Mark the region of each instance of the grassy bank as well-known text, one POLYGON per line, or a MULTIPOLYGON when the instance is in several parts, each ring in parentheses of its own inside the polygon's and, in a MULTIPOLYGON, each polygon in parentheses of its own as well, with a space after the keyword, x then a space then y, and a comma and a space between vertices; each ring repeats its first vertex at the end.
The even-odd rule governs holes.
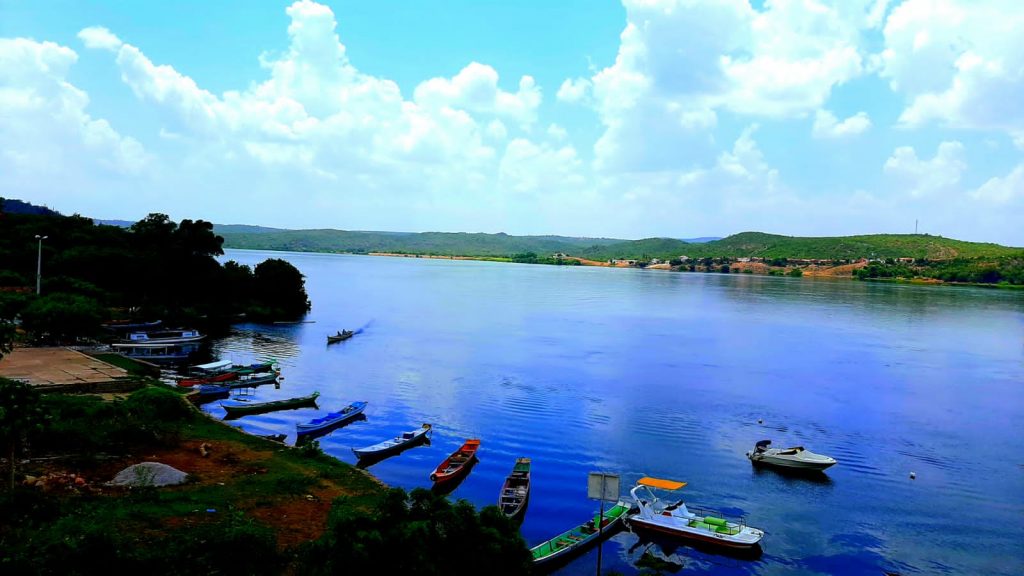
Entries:
POLYGON ((496 510, 484 509, 480 514, 467 503, 451 503, 426 491, 390 490, 368 474, 320 452, 315 443, 301 450, 252 436, 202 415, 171 390, 149 387, 122 399, 108 400, 90 396, 48 395, 37 400, 47 422, 29 437, 18 468, 19 487, 0 492, 0 574, 93 574, 97 573, 226 574, 335 573, 354 562, 388 572, 392 566, 407 574, 434 574, 461 542, 443 538, 421 541, 414 536, 424 522, 450 534, 461 533, 465 545, 499 552, 478 561, 497 574, 522 574, 528 569, 529 554, 517 531, 496 510), (189 474, 186 484, 168 487, 117 488, 105 485, 119 470, 142 461, 162 462, 189 474), (453 526, 477 526, 471 533, 453 526), (402 549, 391 549, 390 542, 401 543, 402 549))

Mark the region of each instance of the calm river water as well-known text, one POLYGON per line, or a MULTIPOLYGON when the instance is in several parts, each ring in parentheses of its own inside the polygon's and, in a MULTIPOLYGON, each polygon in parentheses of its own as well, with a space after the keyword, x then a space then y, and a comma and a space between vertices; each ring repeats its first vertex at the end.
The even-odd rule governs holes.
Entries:
MULTIPOLYGON (((521 533, 531 546, 588 519, 598 508, 585 494, 588 471, 620 473, 624 490, 643 474, 685 481, 687 503, 745 515, 749 524, 767 531, 759 559, 741 559, 621 532, 604 545, 604 568, 635 575, 639 561, 656 557, 681 573, 752 574, 912 574, 1024 574, 1024 292, 926 287, 754 276, 229 250, 226 258, 253 265, 271 256, 289 260, 305 274, 315 322, 295 325, 236 325, 231 336, 214 344, 216 353, 242 363, 272 355, 282 364, 282 387, 261 387, 255 397, 273 399, 321 391, 320 410, 309 408, 241 418, 233 423, 256 434, 287 432, 294 442, 295 424, 360 399, 369 402, 365 418, 319 439, 324 451, 355 464, 351 448, 372 444, 428 422, 434 425, 432 442, 370 466, 371 472, 389 485, 428 488, 430 471, 466 438, 482 438, 478 464, 452 495, 480 506, 492 504, 517 455, 533 459, 533 492, 521 533), (801 445, 839 460, 823 480, 798 478, 753 468, 743 454, 762 438, 780 445, 801 445), (325 336, 342 328, 363 330, 348 342, 327 346, 325 336)), ((597 561, 594 549, 560 570, 559 574, 592 574, 597 561)), ((215 401, 205 408, 218 416, 224 412, 215 401)))

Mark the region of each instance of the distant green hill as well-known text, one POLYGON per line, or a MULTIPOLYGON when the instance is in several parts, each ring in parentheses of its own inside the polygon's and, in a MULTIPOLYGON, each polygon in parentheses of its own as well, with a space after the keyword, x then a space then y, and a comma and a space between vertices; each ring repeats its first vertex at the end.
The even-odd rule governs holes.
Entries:
POLYGON ((226 248, 321 252, 355 253, 386 252, 462 256, 506 256, 531 252, 541 256, 562 253, 594 260, 659 258, 667 261, 684 255, 692 258, 715 257, 746 257, 824 259, 889 258, 907 257, 937 259, 990 257, 1021 255, 1024 249, 988 243, 975 243, 928 235, 897 235, 887 234, 834 237, 793 237, 754 232, 744 232, 713 241, 694 243, 672 238, 652 238, 630 241, 605 238, 584 238, 557 236, 512 236, 505 234, 427 232, 423 233, 348 231, 328 229, 288 230, 242 225, 217 225, 214 232, 224 236, 226 248))
POLYGON ((543 256, 559 253, 577 253, 594 246, 622 243, 620 239, 562 237, 558 236, 512 236, 504 234, 426 232, 416 233, 350 231, 325 229, 315 230, 278 230, 255 227, 232 226, 216 226, 215 231, 225 238, 224 248, 353 253, 387 252, 463 256, 505 256, 530 252, 543 256))
POLYGON ((824 259, 892 258, 906 257, 936 259, 991 257, 1017 255, 1024 253, 1024 248, 1005 247, 997 244, 969 242, 929 235, 903 235, 887 234, 834 237, 793 237, 754 232, 743 232, 719 240, 698 244, 689 244, 675 239, 659 238, 646 239, 592 248, 581 255, 590 259, 628 258, 651 258, 672 259, 684 255, 692 258, 715 257, 746 257, 824 259))

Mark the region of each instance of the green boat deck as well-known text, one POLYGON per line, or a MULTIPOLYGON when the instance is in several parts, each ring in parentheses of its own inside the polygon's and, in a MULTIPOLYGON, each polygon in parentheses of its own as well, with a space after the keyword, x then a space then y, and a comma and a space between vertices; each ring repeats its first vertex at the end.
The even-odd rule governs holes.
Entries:
MULTIPOLYGON (((600 519, 600 514, 595 514, 594 518, 586 524, 580 525, 561 534, 531 549, 534 562, 541 560, 566 548, 575 546, 592 539, 598 534, 597 526, 600 519)), ((617 505, 604 512, 604 517, 606 524, 614 521, 625 515, 629 508, 621 505, 617 505)))

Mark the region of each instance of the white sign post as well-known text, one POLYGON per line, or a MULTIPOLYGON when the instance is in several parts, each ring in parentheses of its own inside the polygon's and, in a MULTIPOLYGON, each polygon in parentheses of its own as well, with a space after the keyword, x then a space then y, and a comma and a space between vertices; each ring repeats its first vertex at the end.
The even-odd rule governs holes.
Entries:
POLYGON ((596 499, 600 501, 600 511, 598 523, 598 546, 597 575, 600 576, 601 570, 603 541, 602 543, 603 531, 603 527, 605 522, 604 513, 604 505, 605 501, 618 501, 620 490, 620 479, 618 475, 601 473, 595 472, 591 472, 588 477, 588 498, 592 499, 596 499))

